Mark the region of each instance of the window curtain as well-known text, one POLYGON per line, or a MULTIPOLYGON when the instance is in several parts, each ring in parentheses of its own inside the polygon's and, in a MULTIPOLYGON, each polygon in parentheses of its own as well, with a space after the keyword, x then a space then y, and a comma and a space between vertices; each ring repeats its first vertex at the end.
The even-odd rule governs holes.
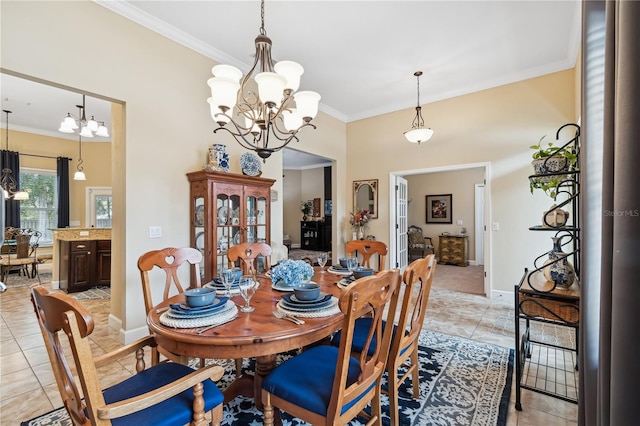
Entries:
MULTIPOLYGON (((12 172, 11 174, 17 184, 16 189, 20 188, 19 173, 20 168, 19 165, 19 153, 13 151, 1 150, 1 169, 9 168, 12 172)), ((20 228, 20 201, 17 201, 12 198, 7 198, 5 202, 5 222, 4 226, 8 226, 20 228)))
POLYGON ((640 179, 640 144, 638 140, 640 133, 640 42, 637 36, 640 25, 640 2, 620 0, 616 1, 583 1, 582 50, 582 91, 583 146, 581 162, 581 203, 583 218, 580 331, 579 361, 579 425, 634 425, 638 423, 638 385, 640 381, 640 363, 635 349, 640 327, 640 282, 640 191, 637 183, 640 179))
POLYGON ((58 228, 64 228, 69 226, 70 209, 69 184, 69 164, 71 159, 67 157, 57 157, 57 175, 58 197, 58 228))

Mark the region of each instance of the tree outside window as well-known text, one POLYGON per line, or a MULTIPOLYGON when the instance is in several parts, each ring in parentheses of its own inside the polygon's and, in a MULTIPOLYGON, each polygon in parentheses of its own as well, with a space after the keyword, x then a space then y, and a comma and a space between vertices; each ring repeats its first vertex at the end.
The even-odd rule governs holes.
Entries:
POLYGON ((55 170, 45 170, 21 168, 20 173, 20 187, 29 193, 29 200, 21 201, 20 208, 21 228, 29 228, 40 231, 42 235, 39 241, 40 245, 50 245, 53 241, 53 232, 50 230, 57 227, 57 220, 58 214, 57 207, 58 201, 57 178, 57 174, 55 170))

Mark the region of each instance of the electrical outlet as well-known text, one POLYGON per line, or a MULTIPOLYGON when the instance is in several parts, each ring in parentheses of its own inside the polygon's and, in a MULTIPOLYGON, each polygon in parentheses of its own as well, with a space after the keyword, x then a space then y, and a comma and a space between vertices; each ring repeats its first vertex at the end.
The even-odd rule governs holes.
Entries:
POLYGON ((150 226, 149 229, 149 238, 161 238, 162 236, 162 230, 160 226, 150 226))

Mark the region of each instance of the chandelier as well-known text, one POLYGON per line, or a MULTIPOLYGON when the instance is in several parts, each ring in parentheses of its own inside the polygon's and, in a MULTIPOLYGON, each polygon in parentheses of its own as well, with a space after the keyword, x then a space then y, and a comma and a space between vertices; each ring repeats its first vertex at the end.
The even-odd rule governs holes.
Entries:
POLYGON ((406 138, 409 142, 420 144, 422 142, 429 140, 432 136, 434 132, 431 128, 424 128, 424 121, 421 113, 420 98, 419 100, 420 92, 419 79, 422 74, 424 74, 420 71, 414 73, 417 79, 417 98, 416 115, 412 123, 412 130, 405 132, 404 134, 406 138))
POLYGON ((104 137, 109 137, 108 131, 103 121, 96 121, 93 115, 89 120, 86 119, 85 96, 84 94, 82 97, 82 105, 76 105, 79 111, 78 116, 68 113, 61 123, 59 131, 65 133, 72 133, 79 128, 81 128, 80 135, 84 137, 91 138, 95 136, 93 135, 104 137), (80 123, 80 127, 76 121, 77 119, 80 123))
POLYGON ((302 66, 292 61, 280 61, 274 65, 271 55, 272 40, 267 36, 264 26, 264 0, 261 0, 261 22, 260 33, 255 40, 255 61, 243 79, 241 70, 229 65, 217 65, 212 68, 213 77, 208 80, 212 96, 207 100, 210 105, 211 115, 218 126, 213 133, 223 130, 229 132, 240 145, 249 150, 255 151, 265 162, 270 155, 282 149, 293 140, 298 141, 297 133, 303 128, 308 126, 316 128, 310 121, 317 115, 320 94, 310 91, 302 91, 295 93, 300 83, 300 77, 304 71, 302 66), (254 77, 255 83, 250 82, 254 72, 258 72, 254 77))
POLYGON ((0 181, 0 185, 3 190, 5 199, 12 197, 16 200, 20 201, 29 199, 29 195, 27 191, 22 191, 17 188, 17 182, 12 174, 12 169, 8 166, 9 146, 9 115, 13 111, 3 110, 6 115, 6 136, 5 159, 5 166, 2 170, 2 175, 0 181))

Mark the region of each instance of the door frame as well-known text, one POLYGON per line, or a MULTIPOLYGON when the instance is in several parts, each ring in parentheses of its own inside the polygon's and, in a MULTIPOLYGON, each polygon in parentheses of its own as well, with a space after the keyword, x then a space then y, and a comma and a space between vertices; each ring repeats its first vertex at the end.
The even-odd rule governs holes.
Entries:
MULTIPOLYGON (((488 225, 491 215, 491 163, 487 162, 480 162, 478 163, 472 163, 417 169, 393 171, 389 173, 389 208, 390 215, 389 220, 389 259, 396 259, 398 247, 395 240, 396 206, 395 186, 396 176, 404 176, 461 170, 475 168, 484 168, 484 183, 485 187, 484 206, 484 224, 485 229, 490 229, 488 225)), ((492 280, 492 261, 491 250, 492 242, 491 233, 485 231, 484 246, 484 254, 485 258, 484 267, 484 289, 485 297, 491 298, 492 280)))

